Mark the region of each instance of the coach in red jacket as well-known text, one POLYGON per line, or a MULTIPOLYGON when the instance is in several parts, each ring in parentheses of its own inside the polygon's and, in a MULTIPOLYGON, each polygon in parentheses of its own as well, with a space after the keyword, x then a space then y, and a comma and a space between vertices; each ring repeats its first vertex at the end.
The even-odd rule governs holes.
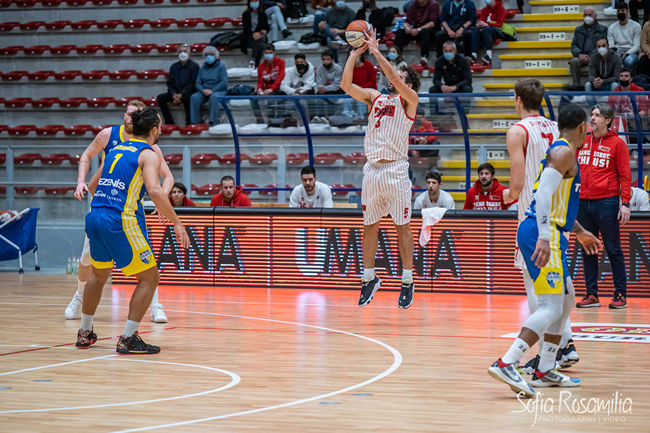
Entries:
POLYGON ((242 192, 242 186, 235 186, 235 181, 233 177, 229 175, 222 177, 220 184, 221 184, 221 192, 213 196, 210 203, 210 206, 223 207, 251 207, 252 205, 250 198, 242 192))
MULTIPOLYGON (((581 178, 580 205, 577 219, 584 228, 597 236, 600 232, 611 266, 615 290, 613 299, 609 308, 626 308, 626 273, 624 256, 621 248, 619 222, 624 225, 630 220, 631 174, 628 148, 624 141, 614 132, 610 130, 615 114, 610 106, 604 104, 593 106, 591 113, 591 124, 592 134, 586 136, 584 145, 577 154, 581 178)), ((578 308, 599 307, 598 290, 598 255, 590 255, 584 254, 584 271, 587 294, 584 299, 577 304, 578 308)))
POLYGON ((483 210, 506 210, 510 205, 504 203, 503 198, 503 191, 507 188, 498 181, 494 176, 495 170, 491 163, 484 163, 477 168, 479 178, 476 182, 474 186, 467 191, 464 209, 483 210))

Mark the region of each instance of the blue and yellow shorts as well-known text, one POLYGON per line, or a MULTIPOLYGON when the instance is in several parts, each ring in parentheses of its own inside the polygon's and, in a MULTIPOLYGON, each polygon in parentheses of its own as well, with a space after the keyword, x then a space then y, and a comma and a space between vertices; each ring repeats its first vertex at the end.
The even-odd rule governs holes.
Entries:
POLYGON ((534 290, 537 295, 552 294, 561 294, 565 293, 566 281, 570 274, 568 269, 566 252, 569 244, 568 240, 564 234, 553 226, 551 231, 552 235, 550 242, 551 251, 548 263, 541 269, 536 266, 532 256, 535 250, 538 236, 537 222, 535 218, 529 217, 520 224, 517 233, 517 242, 526 264, 529 273, 534 282, 534 290))
POLYGON ((85 230, 90 243, 91 264, 98 269, 110 269, 115 264, 126 275, 134 275, 156 266, 156 262, 147 235, 145 220, 132 215, 125 215, 115 212, 93 209, 86 217, 85 230))

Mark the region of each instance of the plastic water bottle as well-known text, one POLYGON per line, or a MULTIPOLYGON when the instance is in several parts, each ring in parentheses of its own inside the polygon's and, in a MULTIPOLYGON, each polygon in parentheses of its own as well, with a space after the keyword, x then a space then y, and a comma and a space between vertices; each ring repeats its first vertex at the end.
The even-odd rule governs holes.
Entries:
POLYGON ((72 257, 68 257, 66 265, 66 274, 70 275, 71 274, 72 274, 73 267, 72 262, 72 257))
POLYGON ((79 263, 79 259, 78 257, 74 257, 73 260, 73 274, 78 274, 79 263))

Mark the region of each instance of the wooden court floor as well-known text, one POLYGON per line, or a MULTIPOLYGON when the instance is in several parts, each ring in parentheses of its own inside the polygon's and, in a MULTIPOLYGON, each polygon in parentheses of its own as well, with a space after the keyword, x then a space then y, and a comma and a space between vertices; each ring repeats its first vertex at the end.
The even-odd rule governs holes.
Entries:
MULTIPOLYGON (((417 294, 409 311, 396 308, 398 293, 380 291, 370 305, 360 310, 356 305, 358 292, 322 290, 211 289, 162 286, 160 296, 170 323, 153 325, 146 316, 140 328, 145 341, 162 346, 161 354, 150 356, 118 356, 114 351, 127 311, 131 288, 107 286, 94 323, 99 342, 87 351, 74 349, 79 320, 65 321, 63 312, 77 284, 71 276, 0 273, 0 432, 76 432, 154 431, 173 432, 487 432, 648 432, 650 344, 637 342, 577 341, 581 361, 567 372, 583 379, 581 388, 538 390, 538 398, 523 403, 504 385, 487 376, 486 369, 511 343, 504 335, 517 331, 527 312, 526 297, 497 295, 417 294)), ((597 309, 574 311, 572 321, 596 332, 628 332, 639 337, 650 334, 650 299, 629 299, 630 309, 619 311, 597 309)))

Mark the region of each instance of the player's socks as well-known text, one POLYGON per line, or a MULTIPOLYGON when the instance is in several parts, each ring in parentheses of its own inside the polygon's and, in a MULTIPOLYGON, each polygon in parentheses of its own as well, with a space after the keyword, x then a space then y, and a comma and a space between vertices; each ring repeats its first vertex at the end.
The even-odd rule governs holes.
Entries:
POLYGON ((369 268, 364 268, 363 281, 366 282, 373 280, 375 277, 375 269, 373 268, 367 269, 369 268))
POLYGON ((159 304, 158 289, 158 287, 156 287, 156 289, 154 291, 151 303, 152 306, 158 304, 159 304))
POLYGON ((503 363, 508 364, 512 364, 519 361, 523 355, 530 347, 525 341, 520 338, 516 338, 515 340, 504 356, 501 359, 503 363))
POLYGON ((80 317, 81 308, 83 301, 83 294, 85 286, 85 282, 78 281, 78 288, 70 302, 66 308, 65 313, 65 318, 69 320, 72 319, 76 319, 80 317))
POLYGON ((413 282, 413 273, 412 269, 403 269, 402 274, 402 283, 404 283, 409 284, 413 282))
POLYGON ((539 366, 538 364, 537 370, 544 372, 546 372, 554 368, 555 368, 555 364, 559 345, 548 342, 544 342, 542 351, 540 357, 539 366))
POLYGON ((563 331, 559 345, 563 348, 567 346, 569 342, 569 340, 572 340, 572 328, 570 320, 567 320, 567 322, 563 331))
POLYGON ((93 329, 93 321, 94 315, 87 315, 82 313, 81 316, 81 330, 88 331, 92 331, 93 329))
POLYGON ((122 335, 125 337, 129 337, 133 335, 133 334, 137 332, 139 326, 139 322, 134 321, 130 320, 127 319, 126 323, 125 324, 124 330, 122 335))

